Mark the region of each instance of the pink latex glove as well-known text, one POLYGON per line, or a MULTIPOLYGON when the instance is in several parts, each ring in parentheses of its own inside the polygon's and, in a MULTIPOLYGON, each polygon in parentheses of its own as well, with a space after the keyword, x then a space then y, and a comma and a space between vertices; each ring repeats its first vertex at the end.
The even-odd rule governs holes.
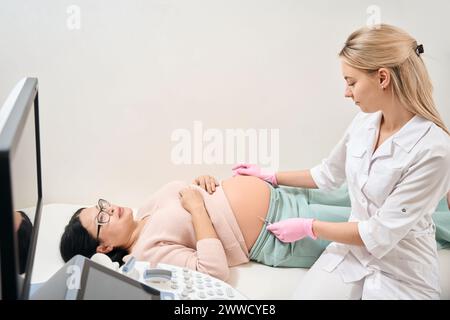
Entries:
POLYGON ((233 173, 233 176, 239 175, 243 175, 254 176, 266 181, 270 183, 275 186, 279 185, 278 184, 276 178, 275 172, 267 170, 261 169, 258 165, 252 164, 237 164, 239 165, 235 165, 232 169, 233 173))
POLYGON ((281 241, 285 243, 294 242, 302 239, 308 236, 315 240, 318 238, 313 234, 312 225, 314 219, 296 218, 291 218, 267 225, 266 229, 271 232, 281 241))

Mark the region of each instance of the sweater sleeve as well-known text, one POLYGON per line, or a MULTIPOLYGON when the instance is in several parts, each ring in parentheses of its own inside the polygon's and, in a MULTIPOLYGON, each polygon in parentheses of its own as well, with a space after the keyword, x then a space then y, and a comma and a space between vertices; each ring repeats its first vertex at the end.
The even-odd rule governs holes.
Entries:
POLYGON ((224 281, 228 280, 229 274, 229 269, 224 249, 220 240, 215 238, 208 238, 197 241, 196 250, 179 244, 172 244, 162 245, 156 248, 152 255, 157 258, 158 262, 184 267, 208 274, 224 281))

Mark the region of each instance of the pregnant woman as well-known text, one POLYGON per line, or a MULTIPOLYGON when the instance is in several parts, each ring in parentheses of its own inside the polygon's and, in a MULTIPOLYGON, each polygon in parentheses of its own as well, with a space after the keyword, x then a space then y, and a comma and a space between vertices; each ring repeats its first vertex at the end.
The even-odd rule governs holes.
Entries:
MULTIPOLYGON (((238 176, 223 180, 220 185, 211 176, 203 176, 196 179, 193 185, 179 181, 168 183, 154 194, 134 215, 131 209, 108 203, 104 200, 100 200, 97 206, 77 210, 66 227, 60 243, 61 256, 66 261, 78 254, 90 257, 97 252, 108 254, 112 259, 121 263, 124 256, 129 254, 140 260, 149 261, 153 267, 159 262, 181 266, 207 273, 223 280, 228 279, 229 267, 245 263, 251 259, 273 266, 310 267, 329 242, 319 240, 305 239, 295 244, 283 244, 265 229, 266 219, 270 222, 297 215, 301 212, 303 217, 312 211, 306 210, 307 202, 303 189, 281 189, 282 193, 276 191, 270 184, 255 177, 247 176, 238 176)), ((345 221, 350 213, 346 210, 336 216, 338 221, 345 221)))
MULTIPOLYGON (((220 185, 211 176, 203 176, 196 179, 193 185, 179 181, 168 183, 153 195, 134 215, 131 209, 110 204, 104 200, 100 200, 97 206, 77 210, 66 227, 60 243, 61 256, 66 261, 78 254, 90 257, 97 252, 104 253, 120 263, 125 255, 131 255, 140 260, 149 261, 153 267, 160 262, 186 267, 203 272, 224 280, 228 277, 229 267, 245 263, 252 260, 271 266, 296 267, 310 267, 330 242, 306 238, 296 242, 287 244, 280 241, 265 228, 266 221, 273 222, 292 217, 313 218, 336 222, 347 221, 350 211, 350 201, 345 187, 333 192, 295 188, 275 188, 270 184, 258 178, 250 176, 238 176, 223 180, 220 185)), ((444 200, 442 215, 439 220, 443 231, 435 236, 442 236, 441 242, 445 244, 449 242, 450 216, 444 200)))

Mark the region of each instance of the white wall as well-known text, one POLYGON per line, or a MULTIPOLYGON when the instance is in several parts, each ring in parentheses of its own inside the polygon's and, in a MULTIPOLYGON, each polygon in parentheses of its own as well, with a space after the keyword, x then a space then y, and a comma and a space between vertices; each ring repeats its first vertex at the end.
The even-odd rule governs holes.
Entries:
POLYGON ((370 5, 378 5, 381 10, 381 20, 404 28, 424 44, 426 61, 435 85, 435 98, 445 121, 450 125, 449 97, 450 43, 448 39, 450 2, 445 0, 423 1, 365 1, 355 0, 337 1, 261 0, 119 1, 103 0, 42 1, 2 0, 0 14, 0 101, 4 101, 14 84, 24 76, 37 76, 40 82, 43 179, 46 202, 91 203, 101 196, 123 205, 137 206, 163 183, 176 179, 190 180, 198 174, 209 173, 224 178, 230 175, 231 163, 178 165, 172 163, 171 152, 176 144, 170 137, 178 129, 186 128, 193 134, 194 121, 199 120, 205 129, 214 128, 224 136, 227 129, 279 129, 279 151, 271 156, 279 158, 280 170, 300 169, 313 166, 327 155, 357 111, 356 107, 344 98, 344 86, 337 54, 350 32, 366 23, 370 15, 366 11, 370 5), (71 29, 77 15, 66 10, 75 4, 80 10, 80 29, 71 29))

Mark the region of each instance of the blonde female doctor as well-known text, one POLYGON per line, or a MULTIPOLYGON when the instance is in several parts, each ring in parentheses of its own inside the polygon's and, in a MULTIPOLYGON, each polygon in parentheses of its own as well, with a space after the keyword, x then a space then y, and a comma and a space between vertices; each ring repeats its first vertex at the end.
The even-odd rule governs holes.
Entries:
POLYGON ((435 229, 431 216, 440 200, 450 188, 450 142, 449 133, 435 107, 432 96, 432 85, 421 55, 425 50, 411 36, 399 28, 387 25, 381 25, 374 28, 362 28, 351 34, 340 53, 343 76, 346 82, 345 97, 352 99, 361 109, 327 159, 313 169, 293 172, 264 173, 255 165, 242 164, 234 168, 236 174, 257 176, 273 184, 307 188, 334 189, 347 182, 352 206, 349 222, 343 223, 331 223, 312 219, 294 218, 282 220, 266 227, 282 242, 293 242, 308 236, 333 241, 311 268, 300 284, 293 298, 308 299, 440 299, 439 276, 435 229))

